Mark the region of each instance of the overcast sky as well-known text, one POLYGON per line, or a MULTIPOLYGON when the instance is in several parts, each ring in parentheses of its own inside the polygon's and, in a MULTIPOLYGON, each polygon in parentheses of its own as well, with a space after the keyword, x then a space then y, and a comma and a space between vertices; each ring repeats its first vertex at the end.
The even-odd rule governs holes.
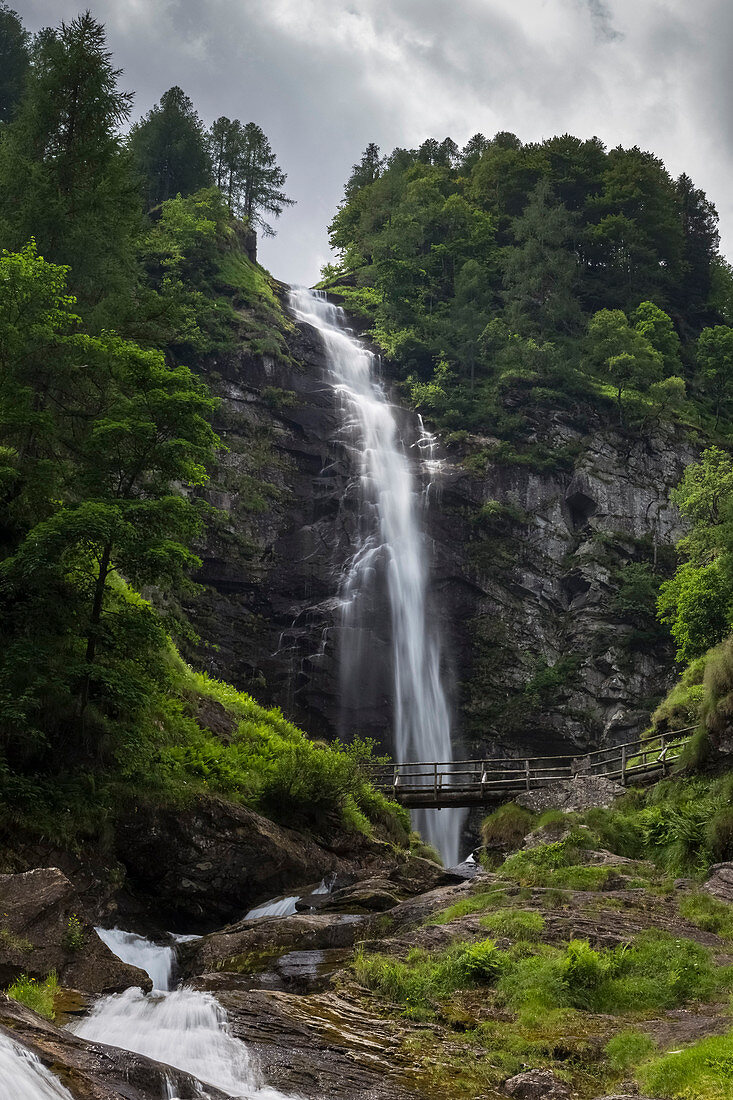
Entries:
POLYGON ((329 256, 326 228, 340 199, 350 168, 371 140, 388 152, 396 145, 415 147, 427 136, 451 137, 461 145, 475 132, 513 131, 525 142, 569 132, 584 138, 596 135, 609 146, 637 144, 663 158, 673 176, 686 171, 719 208, 723 253, 733 253, 733 113, 730 109, 733 6, 729 0, 79 0, 9 0, 32 30, 72 16, 87 4, 106 27, 116 63, 124 69, 123 87, 136 91, 136 116, 146 111, 173 83, 183 86, 207 124, 221 113, 262 125, 288 178, 286 190, 298 203, 279 219, 277 238, 261 242, 260 260, 283 281, 313 283, 329 256))

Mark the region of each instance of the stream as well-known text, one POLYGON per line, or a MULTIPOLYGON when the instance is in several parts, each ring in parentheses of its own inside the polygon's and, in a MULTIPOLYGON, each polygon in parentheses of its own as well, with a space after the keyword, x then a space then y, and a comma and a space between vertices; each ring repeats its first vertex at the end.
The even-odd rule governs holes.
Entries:
MULTIPOLYGON (((206 1097, 205 1085, 214 1086, 231 1096, 245 1100, 290 1100, 281 1093, 264 1084, 245 1044, 230 1034, 226 1014, 213 995, 188 988, 173 988, 175 948, 155 944, 141 936, 117 929, 97 929, 98 934, 120 959, 147 972, 155 986, 151 994, 134 987, 99 1000, 88 1015, 68 1028, 83 1039, 111 1045, 149 1057, 186 1072, 202 1083, 202 1100, 206 1097)), ((29 1093, 27 1100, 44 1100, 48 1097, 69 1096, 62 1093, 29 1093)), ((167 1100, 173 1100, 173 1090, 169 1087, 167 1100)))

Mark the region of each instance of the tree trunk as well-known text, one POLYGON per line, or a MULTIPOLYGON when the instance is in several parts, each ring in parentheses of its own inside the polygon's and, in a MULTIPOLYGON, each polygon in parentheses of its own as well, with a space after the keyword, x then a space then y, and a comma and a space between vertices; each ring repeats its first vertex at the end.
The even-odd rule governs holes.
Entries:
POLYGON ((98 637, 98 628, 101 620, 106 582, 110 569, 112 543, 108 542, 104 548, 100 562, 98 576, 95 586, 92 609, 85 656, 86 670, 82 683, 79 698, 78 716, 82 717, 88 704, 91 679, 91 671, 95 660, 98 637))

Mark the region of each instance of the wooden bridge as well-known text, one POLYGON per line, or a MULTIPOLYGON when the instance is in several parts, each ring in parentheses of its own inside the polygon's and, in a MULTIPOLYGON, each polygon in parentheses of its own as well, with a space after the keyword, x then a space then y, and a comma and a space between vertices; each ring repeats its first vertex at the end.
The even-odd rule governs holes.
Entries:
POLYGON ((442 808, 494 804, 509 800, 520 792, 541 789, 553 783, 580 775, 604 776, 625 785, 632 782, 653 782, 667 775, 689 741, 695 726, 667 734, 658 734, 580 756, 573 755, 526 758, 489 758, 481 760, 442 762, 418 762, 369 765, 366 772, 373 785, 406 807, 442 808))

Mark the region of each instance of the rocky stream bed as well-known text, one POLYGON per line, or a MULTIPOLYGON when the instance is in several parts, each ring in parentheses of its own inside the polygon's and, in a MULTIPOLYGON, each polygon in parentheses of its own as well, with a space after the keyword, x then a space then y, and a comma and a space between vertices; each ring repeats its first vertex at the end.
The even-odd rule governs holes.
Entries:
MULTIPOLYGON (((139 927, 150 938, 94 930, 101 916, 60 868, 46 867, 0 877, 0 979, 4 987, 22 972, 41 982, 52 969, 60 978, 54 1022, 0 993, 0 1097, 4 1100, 140 1100, 252 1097, 258 1100, 418 1100, 515 1097, 519 1100, 591 1100, 604 1095, 639 1097, 632 1081, 612 1078, 603 1066, 605 1043, 631 1023, 642 1028, 659 1050, 672 1049, 730 1030, 729 1007, 721 996, 632 1017, 579 1012, 555 1034, 547 1021, 537 1020, 534 1039, 541 1038, 542 1057, 507 1058, 521 1031, 510 1010, 499 1010, 480 982, 440 1001, 428 1013, 414 1012, 361 981, 355 960, 377 954, 396 960, 440 957, 454 945, 484 942, 486 914, 502 907, 535 915, 546 950, 580 939, 599 949, 615 949, 650 929, 706 947, 720 968, 732 964, 730 944, 680 916, 680 900, 696 891, 692 882, 663 883, 653 868, 603 852, 587 852, 588 865, 610 872, 594 889, 528 888, 474 864, 451 870, 377 844, 359 864, 337 857, 321 878, 304 883, 268 903, 256 896, 230 924, 198 934, 190 917, 183 936, 157 929, 151 912, 139 927), (73 943, 68 935, 72 917, 81 931, 73 943)), ((705 889, 729 902, 733 867, 719 866, 705 889)), ((102 907, 107 928, 123 918, 109 899, 102 907)), ((497 948, 511 949, 514 936, 498 934, 497 948)))

